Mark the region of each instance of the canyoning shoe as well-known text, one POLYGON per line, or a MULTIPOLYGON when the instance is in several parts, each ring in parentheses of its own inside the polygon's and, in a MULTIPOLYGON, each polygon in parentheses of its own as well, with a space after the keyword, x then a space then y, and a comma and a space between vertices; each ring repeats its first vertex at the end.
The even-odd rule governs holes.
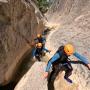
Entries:
POLYGON ((73 83, 71 79, 67 78, 64 76, 64 79, 70 83, 73 83))

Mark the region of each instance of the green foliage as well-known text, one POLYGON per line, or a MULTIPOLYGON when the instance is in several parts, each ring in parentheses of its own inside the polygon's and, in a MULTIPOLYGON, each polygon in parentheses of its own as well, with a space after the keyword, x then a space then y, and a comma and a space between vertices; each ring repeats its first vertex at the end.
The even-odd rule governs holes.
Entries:
POLYGON ((47 1, 48 0, 36 0, 38 1, 38 5, 41 12, 44 13, 48 10, 49 4, 47 1))

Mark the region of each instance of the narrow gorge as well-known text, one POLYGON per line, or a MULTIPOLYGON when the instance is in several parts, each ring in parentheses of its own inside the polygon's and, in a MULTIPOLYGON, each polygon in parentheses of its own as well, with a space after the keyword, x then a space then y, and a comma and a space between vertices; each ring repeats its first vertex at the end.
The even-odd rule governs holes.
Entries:
MULTIPOLYGON (((0 90, 48 90, 47 87, 47 79, 43 79, 43 74, 45 70, 46 65, 48 61, 54 54, 60 45, 66 44, 67 43, 71 43, 75 46, 75 50, 79 52, 81 54, 86 56, 89 60, 90 62, 90 29, 90 0, 45 0, 47 1, 46 6, 48 2, 49 7, 43 7, 40 3, 41 7, 37 4, 39 0, 0 0, 0 90), (45 57, 42 58, 42 62, 33 61, 31 53, 32 53, 32 45, 31 45, 33 41, 36 37, 38 33, 42 33, 47 27, 49 31, 50 30, 48 35, 46 35, 46 42, 45 46, 50 50, 51 50, 51 53, 47 53, 45 57)), ((55 90, 90 90, 90 72, 87 67, 81 64, 72 64, 73 68, 73 73, 70 78, 75 82, 71 85, 67 82, 64 80, 63 75, 64 77, 64 72, 59 74, 55 81, 54 86, 55 86, 55 90)), ((72 56, 71 55, 70 59, 75 60, 75 59, 77 60, 78 59, 72 56)))

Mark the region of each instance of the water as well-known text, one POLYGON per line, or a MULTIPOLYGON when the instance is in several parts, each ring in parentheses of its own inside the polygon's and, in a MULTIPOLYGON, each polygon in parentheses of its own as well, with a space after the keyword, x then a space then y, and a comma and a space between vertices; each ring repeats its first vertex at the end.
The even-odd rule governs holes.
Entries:
POLYGON ((12 82, 4 86, 0 86, 0 90, 14 90, 14 88, 16 85, 16 83, 14 82, 12 82))
POLYGON ((17 71, 13 77, 14 77, 12 81, 14 82, 11 82, 8 84, 4 86, 0 86, 0 90, 14 90, 14 89, 16 85, 24 74, 27 72, 34 63, 35 62, 31 60, 31 55, 32 57, 31 53, 29 53, 23 58, 22 62, 17 71))

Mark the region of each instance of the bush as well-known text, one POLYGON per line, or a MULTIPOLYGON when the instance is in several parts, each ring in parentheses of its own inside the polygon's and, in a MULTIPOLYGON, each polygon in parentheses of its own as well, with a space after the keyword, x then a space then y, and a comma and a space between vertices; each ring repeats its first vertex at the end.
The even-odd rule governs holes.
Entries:
POLYGON ((49 6, 49 2, 48 4, 47 0, 36 0, 38 1, 38 5, 41 12, 43 13, 47 12, 49 6))

